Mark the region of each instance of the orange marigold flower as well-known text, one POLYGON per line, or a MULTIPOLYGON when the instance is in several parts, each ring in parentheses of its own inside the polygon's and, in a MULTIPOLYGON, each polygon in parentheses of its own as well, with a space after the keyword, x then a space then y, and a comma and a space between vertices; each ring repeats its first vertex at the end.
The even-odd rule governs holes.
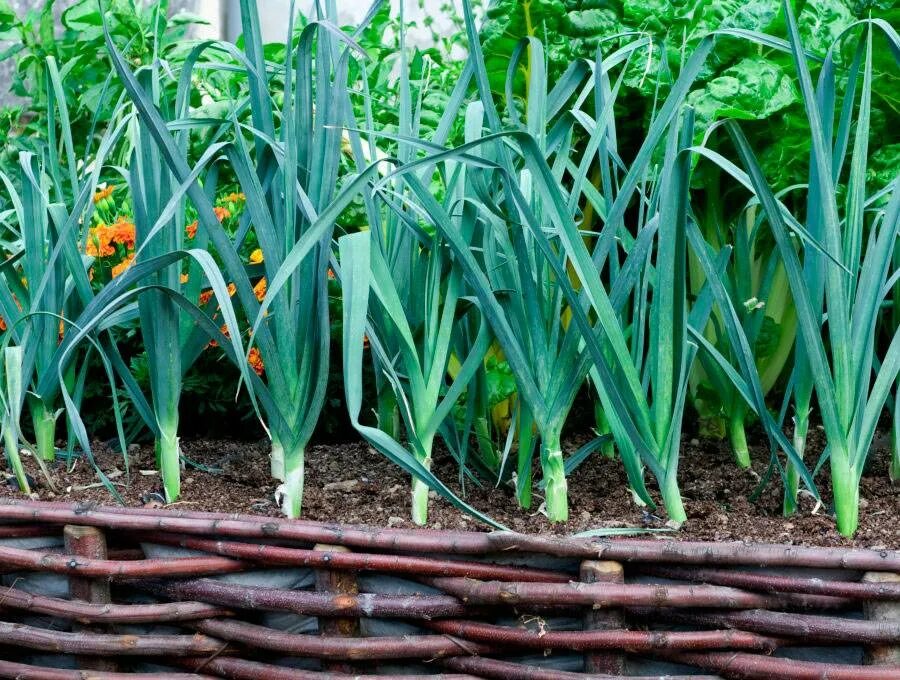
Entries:
POLYGON ((258 264, 264 261, 263 251, 259 248, 252 251, 249 257, 249 262, 252 264, 258 264))
POLYGON ((246 201, 246 197, 244 193, 240 192, 238 193, 232 193, 223 197, 220 199, 222 203, 237 203, 246 201))
POLYGON ((7 325, 4 318, 0 315, 0 331, 6 331, 7 329, 7 325))
POLYGON ((261 377, 265 369, 264 364, 259 349, 254 347, 249 351, 248 362, 251 368, 261 377))
POLYGON ((115 189, 114 185, 111 185, 99 190, 94 194, 93 199, 94 204, 96 204, 103 200, 107 198, 112 194, 115 189))
POLYGON ((327 277, 330 281, 335 279, 335 274, 333 270, 334 269, 329 268, 327 272, 327 277))
POLYGON ((231 217, 231 212, 226 208, 218 206, 214 208, 214 212, 217 219, 221 222, 230 217, 231 217))
POLYGON ((127 250, 135 248, 135 225, 124 218, 119 218, 115 223, 108 228, 109 238, 112 243, 116 243, 125 246, 127 250))
POLYGON ((134 260, 134 254, 129 254, 118 264, 112 268, 111 273, 112 278, 116 278, 125 272, 131 265, 134 260))
POLYGON ((189 279, 189 275, 183 272, 180 276, 180 284, 184 284, 188 283, 189 279))
POLYGON ((263 300, 266 294, 267 288, 267 282, 265 276, 259 280, 259 281, 254 287, 254 292, 258 300, 261 301, 263 300))
POLYGON ((202 291, 199 296, 199 305, 202 306, 208 303, 212 297, 213 293, 212 289, 207 289, 209 290, 202 291))
POLYGON ((193 222, 187 225, 185 230, 188 239, 194 239, 196 236, 198 228, 198 220, 194 220, 193 222))
POLYGON ((89 229, 89 232, 85 252, 88 256, 95 257, 107 257, 115 254, 115 249, 112 245, 108 228, 104 223, 100 223, 97 227, 89 229))
MULTIPOLYGON (((227 338, 231 338, 227 327, 228 326, 223 324, 220 329, 221 333, 227 338)), ((218 347, 218 341, 214 339, 208 343, 207 347, 218 347)))
POLYGON ((236 287, 235 283, 232 282, 228 284, 227 288, 229 295, 230 296, 234 296, 236 292, 236 287))

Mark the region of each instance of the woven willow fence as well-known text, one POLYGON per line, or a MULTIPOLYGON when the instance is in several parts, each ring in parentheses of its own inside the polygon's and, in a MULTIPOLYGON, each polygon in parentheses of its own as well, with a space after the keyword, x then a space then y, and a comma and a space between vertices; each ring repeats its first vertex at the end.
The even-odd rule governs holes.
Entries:
POLYGON ((267 680, 340 679, 366 675, 413 677, 543 679, 634 677, 704 678, 826 678, 830 680, 900 680, 900 552, 638 539, 562 539, 514 534, 382 529, 232 515, 0 500, 0 566, 5 586, 0 594, 0 678, 61 680, 95 678, 263 678, 267 680))

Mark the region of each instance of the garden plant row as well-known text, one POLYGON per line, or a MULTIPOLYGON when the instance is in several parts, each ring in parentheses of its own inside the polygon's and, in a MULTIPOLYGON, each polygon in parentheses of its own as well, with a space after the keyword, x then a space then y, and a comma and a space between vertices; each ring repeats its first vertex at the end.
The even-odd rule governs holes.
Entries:
MULTIPOLYGON (((858 525, 859 485, 878 431, 892 434, 890 474, 900 476, 898 373, 900 369, 900 195, 896 167, 883 159, 896 151, 897 16, 877 2, 856 17, 848 8, 830 13, 827 36, 812 4, 753 2, 729 15, 726 3, 712 3, 698 24, 674 15, 659 25, 626 2, 623 14, 569 3, 555 16, 552 3, 520 3, 560 18, 535 22, 498 2, 488 8, 481 29, 471 2, 463 2, 458 37, 468 50, 465 59, 407 47, 403 20, 377 1, 359 27, 337 28, 333 0, 312 20, 292 17, 285 44, 263 44, 257 2, 242 0, 240 43, 187 40, 160 4, 111 3, 106 15, 84 2, 65 13, 66 41, 90 42, 109 68, 94 74, 102 88, 89 94, 73 74, 86 72, 83 61, 61 61, 22 38, 21 86, 34 97, 30 113, 17 117, 0 172, 4 259, 0 274, 2 436, 7 460, 19 491, 54 483, 27 475, 25 461, 43 468, 84 459, 115 498, 118 486, 93 462, 94 437, 113 437, 130 476, 129 443, 151 434, 167 503, 180 496, 184 396, 206 380, 239 399, 243 418, 264 424, 283 513, 301 516, 305 451, 322 419, 341 405, 359 436, 412 476, 412 520, 426 524, 430 489, 489 524, 497 525, 432 472, 437 441, 457 460, 460 484, 510 488, 523 510, 539 505, 553 523, 568 519, 567 476, 590 455, 620 460, 637 503, 662 506, 675 525, 687 519, 677 473, 685 416, 697 413, 707 436, 719 428, 732 441, 736 465, 750 466, 745 423, 758 421, 769 453, 763 483, 782 483, 788 516, 804 492, 834 511, 839 533, 852 537, 858 525), (562 451, 562 435, 577 402, 591 402, 597 436, 576 451, 562 451), (804 140, 790 171, 773 162, 772 143, 790 119, 791 140, 804 140), (827 438, 824 450, 806 452, 807 435, 818 424, 827 438), (832 495, 819 495, 826 475, 832 495)), ((29 34, 0 3, 0 20, 29 34)), ((46 31, 52 15, 31 15, 46 31)))

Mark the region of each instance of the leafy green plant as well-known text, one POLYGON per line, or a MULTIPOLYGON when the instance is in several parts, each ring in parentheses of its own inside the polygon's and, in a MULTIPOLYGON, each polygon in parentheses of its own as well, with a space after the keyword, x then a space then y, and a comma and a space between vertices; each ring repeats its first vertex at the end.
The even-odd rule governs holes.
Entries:
MULTIPOLYGON (((744 130, 776 192, 787 191, 804 181, 809 150, 809 128, 787 54, 773 43, 756 39, 764 33, 787 36, 785 16, 778 0, 712 0, 691 4, 622 1, 536 0, 527 3, 493 0, 479 35, 484 39, 489 79, 494 92, 515 98, 518 108, 526 107, 531 58, 519 62, 513 87, 506 87, 506 68, 520 39, 532 35, 544 41, 548 72, 556 78, 576 59, 592 59, 599 44, 611 51, 640 34, 648 37, 645 48, 628 65, 623 85, 630 95, 616 104, 629 114, 620 118, 632 122, 617 129, 617 147, 626 155, 639 147, 659 104, 683 66, 685 54, 690 54, 705 36, 717 31, 716 45, 686 100, 696 111, 696 143, 723 118, 747 120, 744 130)), ((790 370, 788 356, 796 330, 786 279, 768 248, 751 248, 751 262, 735 262, 744 275, 756 271, 755 280, 732 281, 733 295, 748 293, 738 304, 755 298, 768 307, 742 313, 764 378, 764 392, 785 386, 790 370), (774 348, 764 339, 777 333, 779 340, 774 348), (759 288, 766 280, 765 271, 772 272, 772 281, 759 288)), ((749 465, 744 424, 748 414, 744 403, 713 366, 706 365, 712 376, 698 372, 692 380, 691 400, 702 416, 706 434, 728 434, 740 465, 749 465)), ((739 232, 744 219, 730 195, 742 190, 714 166, 702 165, 695 171, 691 202, 708 242, 726 244, 743 240, 739 232)), ((879 3, 854 3, 843 0, 819 0, 797 4, 798 30, 815 65, 857 19, 871 13, 889 16, 892 10, 879 3)), ((889 50, 877 50, 872 67, 881 86, 873 89, 872 133, 880 147, 891 142, 889 130, 896 126, 898 107, 891 97, 896 88, 896 70, 889 50)), ((841 67, 848 66, 853 53, 837 44, 831 58, 841 67)), ((691 295, 697 295, 704 279, 694 261, 691 295)), ((894 156, 883 172, 893 177, 899 169, 894 156)), ((608 430, 602 414, 598 413, 598 431, 608 430)), ((735 258, 746 261, 747 253, 735 252, 735 258)), ((599 187, 599 170, 590 179, 599 187)))
MULTIPOLYGON (((889 291, 891 257, 900 227, 900 196, 895 179, 882 206, 865 192, 872 99, 872 48, 874 30, 882 31, 896 53, 898 44, 897 33, 881 22, 861 22, 862 32, 837 128, 831 124, 836 105, 834 61, 826 56, 817 92, 813 86, 796 21, 789 4, 785 2, 790 44, 811 129, 811 152, 806 233, 821 240, 821 249, 806 245, 802 264, 788 230, 800 225, 773 192, 746 137, 730 122, 727 127, 747 173, 743 180, 755 192, 771 226, 795 302, 804 352, 795 365, 794 387, 797 400, 798 383, 812 385, 828 442, 821 461, 829 460, 838 530, 850 537, 858 528, 859 484, 878 421, 900 367, 900 330, 895 329, 886 350, 879 358, 876 331, 882 301, 889 291), (843 212, 838 209, 837 179, 842 176, 846 149, 850 149, 853 136, 843 212), (822 319, 826 320, 827 344, 823 338, 822 319), (854 104, 859 90, 858 109, 854 104)), ((785 510, 793 510, 797 495, 789 474, 785 510)), ((784 449, 791 451, 794 469, 803 472, 797 461, 801 453, 783 441, 784 449)), ((798 418, 807 403, 797 402, 798 418)), ((767 428, 775 424, 768 418, 767 428)))
MULTIPOLYGON (((417 291, 414 296, 402 296, 392 275, 392 269, 369 231, 341 238, 342 267, 351 267, 368 275, 367 285, 346 292, 359 295, 361 290, 370 290, 374 304, 369 307, 368 339, 370 348, 380 356, 380 363, 396 396, 409 445, 416 460, 425 471, 431 469, 434 438, 481 363, 490 343, 490 337, 486 324, 482 323, 475 345, 450 384, 445 384, 455 325, 459 320, 463 282, 461 270, 449 260, 442 240, 436 235, 415 254, 415 261, 410 263, 411 275, 404 281, 412 284, 405 291, 417 291), (361 266, 354 258, 363 258, 361 266)), ((421 525, 427 521, 429 483, 414 475, 412 491, 412 517, 414 522, 421 525)), ((353 300, 345 300, 344 307, 354 305, 353 300)))
MULTIPOLYGON (((539 41, 522 42, 508 69, 511 79, 527 49, 533 58, 524 120, 507 97, 507 115, 517 129, 504 131, 495 105, 484 60, 477 44, 471 8, 466 6, 466 21, 473 49, 470 58, 479 92, 479 101, 467 108, 466 145, 435 154, 398 170, 432 224, 448 242, 516 377, 518 392, 541 437, 541 460, 548 518, 557 521, 567 518, 566 467, 560 445, 561 426, 584 379, 592 369, 632 485, 647 503, 653 503, 644 485, 642 464, 647 464, 658 479, 671 517, 681 522, 684 518, 676 476, 685 387, 693 352, 686 338, 687 314, 684 300, 685 266, 684 237, 674 232, 661 238, 653 276, 645 269, 647 252, 659 224, 676 230, 686 214, 684 164, 675 162, 684 139, 677 124, 670 130, 666 163, 642 223, 642 249, 620 269, 629 273, 613 285, 619 306, 636 290, 642 321, 676 343, 651 343, 648 354, 639 341, 629 347, 624 326, 601 275, 615 234, 626 234, 622 220, 641 180, 648 181, 648 163, 709 52, 710 40, 691 60, 617 193, 610 187, 606 197, 591 190, 586 174, 599 151, 601 164, 612 159, 609 140, 616 137, 608 122, 615 96, 605 75, 609 66, 598 58, 593 68, 594 103, 603 116, 598 122, 582 111, 570 111, 561 124, 551 125, 550 113, 560 111, 587 74, 576 65, 548 94, 539 41), (453 179, 446 194, 475 209, 453 214, 437 201, 416 175, 420 167, 450 161, 461 164, 465 172, 448 168, 444 175, 453 179), (605 226, 591 253, 576 222, 583 200, 604 216, 605 226), (572 126, 575 119, 587 130, 587 155, 572 159, 572 126), (667 284, 655 281, 652 295, 636 282, 647 271, 647 277, 673 276, 667 284), (563 190, 564 173, 572 175, 572 189, 563 190), (569 280, 571 266, 579 289, 569 280), (465 226, 472 219, 480 228, 465 226)), ((530 457, 520 448, 519 498, 525 505, 530 497, 530 457)), ((630 51, 624 50, 614 63, 625 61, 630 51)))
MULTIPOLYGON (((275 113, 268 91, 269 84, 256 4, 245 1, 241 6, 244 31, 244 61, 247 72, 255 158, 250 155, 239 121, 233 120, 233 141, 223 147, 247 198, 246 209, 260 247, 266 278, 259 279, 241 262, 236 244, 218 221, 210 199, 187 164, 173 136, 118 54, 114 54, 114 63, 159 153, 197 210, 199 227, 208 237, 230 279, 247 319, 253 322, 247 358, 266 381, 251 373, 251 388, 265 412, 273 444, 273 472, 282 477, 283 510, 292 518, 300 514, 304 475, 304 451, 323 404, 328 367, 327 268, 331 230, 336 216, 356 193, 353 187, 346 188, 332 201, 336 184, 344 97, 348 61, 354 44, 325 25, 312 24, 303 31, 296 47, 289 41, 284 50, 283 108, 275 113), (315 55, 319 77, 314 88, 312 64, 315 55), (332 50, 343 46, 342 54, 329 61, 332 50)), ((229 299, 223 288, 215 294, 224 309, 229 299)), ((229 326, 233 340, 240 332, 229 326)))
MULTIPOLYGON (((19 156, 19 182, 0 171, 0 177, 13 203, 6 226, 15 237, 8 245, 10 256, 3 265, 0 289, 0 308, 6 329, 2 342, 26 348, 19 371, 20 379, 27 389, 27 402, 36 439, 35 454, 40 466, 55 458, 56 422, 61 410, 58 400, 60 380, 70 389, 84 384, 88 356, 59 367, 59 347, 70 339, 78 329, 73 323, 93 298, 88 271, 90 263, 82 257, 78 229, 85 213, 89 217, 100 168, 78 170, 73 154, 72 133, 65 101, 54 94, 47 101, 46 121, 53 129, 47 134, 51 139, 60 138, 59 147, 66 151, 62 156, 54 143, 40 158, 24 150, 19 156)), ((123 133, 123 124, 104 133, 96 155, 100 164, 123 133)), ((48 58, 46 67, 52 93, 61 90, 60 77, 52 58, 48 58)), ((114 359, 119 358, 108 336, 101 344, 114 359)), ((73 403, 80 404, 80 386, 73 403)))
POLYGON ((3 376, 4 380, 2 394, 3 407, 2 428, 2 436, 4 444, 5 456, 12 470, 20 490, 27 494, 31 493, 30 485, 20 457, 19 446, 19 425, 24 394, 24 389, 22 375, 22 366, 24 354, 22 347, 18 346, 6 346, 4 350, 3 376))
MULTIPOLYGON (((754 356, 763 394, 767 395, 775 388, 794 349, 796 333, 796 318, 781 259, 773 245, 766 221, 760 217, 757 201, 751 201, 733 229, 706 236, 708 242, 718 248, 733 248, 731 265, 725 272, 729 292, 754 356)), ((702 367, 692 377, 696 396, 694 403, 703 420, 704 434, 709 436, 718 421, 723 420, 736 462, 740 467, 748 468, 751 464, 746 431, 746 420, 753 416, 744 399, 728 377, 705 352, 699 356, 702 367)), ((715 313, 705 333, 726 355, 730 352, 728 332, 722 327, 722 320, 715 313)), ((693 285, 698 288, 705 277, 695 257, 691 262, 693 285)))
MULTIPOLYGON (((366 316, 365 337, 358 336, 361 326, 345 329, 345 363, 358 352, 350 343, 365 343, 370 349, 378 387, 378 430, 361 424, 351 408, 351 418, 361 434, 392 460, 412 472, 412 518, 418 524, 426 523, 430 485, 455 503, 462 504, 431 472, 433 445, 439 432, 457 434, 451 426, 454 407, 482 366, 492 338, 483 319, 473 320, 478 311, 463 299, 465 288, 461 270, 454 262, 440 233, 421 221, 401 181, 385 180, 366 202, 368 229, 340 239, 341 271, 356 271, 351 287, 342 282, 345 317, 366 316), (475 327, 470 346, 459 342, 464 327, 475 327), (399 444, 398 420, 402 425, 410 451, 399 444), (457 361, 450 382, 451 362, 457 361)), ((436 142, 447 138, 456 123, 457 109, 445 109, 436 124, 423 122, 424 101, 421 89, 415 104, 407 59, 404 15, 401 7, 399 40, 400 75, 396 86, 398 127, 387 124, 376 129, 396 143, 398 162, 410 161, 416 150, 415 139, 430 136, 436 142)), ((349 131, 350 143, 359 171, 364 171, 366 157, 376 156, 373 136, 366 140, 354 129, 349 131)), ((361 376, 344 374, 346 390, 359 391, 361 376)), ((375 121, 372 103, 362 103, 365 121, 375 121)), ((456 87, 456 107, 465 88, 456 87)))
MULTIPOLYGON (((55 94, 63 98, 69 111, 75 149, 79 158, 91 155, 102 131, 111 121, 122 93, 122 86, 112 73, 104 42, 104 22, 115 44, 132 66, 149 65, 154 59, 163 59, 177 67, 189 50, 190 42, 186 39, 187 29, 202 21, 198 16, 182 12, 169 17, 169 0, 146 3, 130 0, 115 0, 103 6, 93 0, 79 0, 62 10, 58 28, 54 17, 59 7, 51 0, 37 3, 20 17, 2 0, 0 4, 0 37, 10 40, 10 47, 0 55, 0 61, 15 60, 11 93, 21 98, 23 102, 5 110, 3 114, 11 122, 1 140, 7 153, 20 147, 33 150, 48 139, 47 104, 52 94, 52 84, 46 70, 47 58, 61 65, 59 79, 63 87, 55 94)), ((160 83, 172 92, 176 83, 164 74, 160 83)), ((127 160, 127 148, 119 158, 120 162, 127 160)))

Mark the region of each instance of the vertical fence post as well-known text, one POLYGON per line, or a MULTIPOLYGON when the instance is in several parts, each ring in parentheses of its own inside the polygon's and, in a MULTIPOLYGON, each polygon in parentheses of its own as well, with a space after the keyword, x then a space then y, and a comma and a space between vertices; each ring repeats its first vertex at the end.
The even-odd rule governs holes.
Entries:
MULTIPOLYGON (((356 596, 359 591, 355 572, 316 569, 315 591, 331 593, 338 598, 342 595, 356 596)), ((319 626, 320 634, 324 635, 346 637, 358 637, 360 633, 360 623, 358 618, 352 617, 319 617, 319 626)), ((354 672, 353 664, 344 661, 323 661, 323 670, 339 672, 354 672)), ((335 552, 350 552, 345 546, 322 544, 317 544, 314 549, 318 551, 335 552)))
MULTIPOLYGON (((624 583, 624 569, 620 563, 611 561, 597 561, 591 560, 581 562, 580 573, 580 578, 583 583, 608 583, 619 584, 624 583)), ((624 658, 621 653, 611 652, 589 652, 584 655, 584 672, 599 673, 613 675, 623 675, 625 669, 624 658)), ((590 608, 585 613, 583 619, 583 630, 600 630, 621 629, 623 625, 623 617, 621 611, 614 609, 598 609, 590 608)))
MULTIPOLYGON (((95 527, 66 525, 63 532, 65 549, 67 554, 90 559, 107 559, 107 548, 105 538, 101 530, 95 527)), ((111 604, 110 584, 106 579, 95 579, 72 575, 68 578, 70 598, 94 604, 111 604)), ((115 671, 117 666, 113 660, 96 657, 78 657, 77 662, 79 667, 86 670, 115 671)), ((72 629, 84 631, 96 631, 94 627, 74 624, 72 629)))
MULTIPOLYGON (((889 601, 866 601, 863 605, 864 614, 865 618, 872 621, 887 622, 894 624, 900 623, 900 603, 889 601)), ((865 659, 865 664, 880 666, 889 666, 900 665, 900 645, 871 645, 866 648, 865 659)), ((863 575, 862 581, 870 583, 886 583, 895 584, 900 583, 900 574, 881 572, 868 572, 863 575)))

